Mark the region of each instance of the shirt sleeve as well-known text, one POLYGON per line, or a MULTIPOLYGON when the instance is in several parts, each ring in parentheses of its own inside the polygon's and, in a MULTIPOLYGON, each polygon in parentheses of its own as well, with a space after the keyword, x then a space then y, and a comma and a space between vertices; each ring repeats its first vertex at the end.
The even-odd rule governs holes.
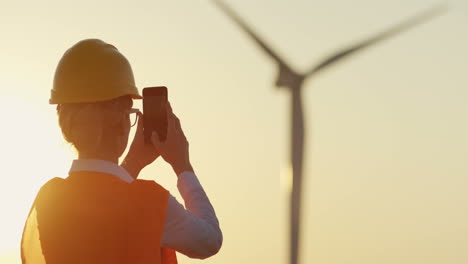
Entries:
POLYGON ((179 175, 177 186, 180 193, 184 201, 186 208, 181 204, 171 195, 169 197, 164 229, 161 243, 162 247, 166 247, 171 248, 191 258, 196 258, 203 259, 211 256, 217 253, 221 247, 223 238, 215 212, 204 190, 194 172, 184 172, 179 175))

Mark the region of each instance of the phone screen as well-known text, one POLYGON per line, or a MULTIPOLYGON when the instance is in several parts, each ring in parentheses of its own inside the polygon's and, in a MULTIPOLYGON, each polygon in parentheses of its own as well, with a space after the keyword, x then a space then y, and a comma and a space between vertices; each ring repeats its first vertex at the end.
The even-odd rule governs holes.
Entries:
POLYGON ((167 134, 167 115, 166 111, 167 99, 167 87, 148 87, 143 89, 143 101, 144 135, 144 139, 146 144, 151 144, 151 135, 153 131, 156 131, 159 136, 160 141, 165 141, 167 134))

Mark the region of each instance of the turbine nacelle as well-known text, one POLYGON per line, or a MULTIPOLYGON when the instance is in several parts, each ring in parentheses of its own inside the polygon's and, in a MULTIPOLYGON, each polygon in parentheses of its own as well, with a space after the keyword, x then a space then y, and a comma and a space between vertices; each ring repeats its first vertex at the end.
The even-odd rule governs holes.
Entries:
POLYGON ((276 82, 275 81, 275 86, 279 88, 289 88, 291 89, 300 88, 305 78, 305 76, 301 74, 299 74, 293 71, 286 66, 280 66, 279 69, 276 82))

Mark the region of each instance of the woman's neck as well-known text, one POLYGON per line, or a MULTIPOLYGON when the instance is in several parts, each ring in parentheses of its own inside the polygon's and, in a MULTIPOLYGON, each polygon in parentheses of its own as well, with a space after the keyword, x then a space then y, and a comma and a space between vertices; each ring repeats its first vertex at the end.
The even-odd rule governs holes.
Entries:
POLYGON ((112 155, 108 155, 99 153, 100 154, 94 153, 93 154, 87 153, 79 153, 78 155, 78 159, 92 159, 109 161, 114 163, 118 164, 118 157, 116 157, 112 155))

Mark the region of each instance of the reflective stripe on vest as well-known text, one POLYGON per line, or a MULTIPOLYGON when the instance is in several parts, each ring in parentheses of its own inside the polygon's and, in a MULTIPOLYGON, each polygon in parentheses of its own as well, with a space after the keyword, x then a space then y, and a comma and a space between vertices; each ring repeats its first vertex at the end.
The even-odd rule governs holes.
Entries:
POLYGON ((173 249, 161 249, 160 245, 169 195, 168 191, 153 181, 137 180, 131 183, 127 183, 111 175, 93 172, 70 173, 67 179, 55 178, 51 180, 42 187, 37 196, 27 220, 22 239, 22 257, 23 263, 45 264, 66 263, 117 263, 127 264, 131 263, 144 264, 150 263, 173 264, 178 263, 173 249))

